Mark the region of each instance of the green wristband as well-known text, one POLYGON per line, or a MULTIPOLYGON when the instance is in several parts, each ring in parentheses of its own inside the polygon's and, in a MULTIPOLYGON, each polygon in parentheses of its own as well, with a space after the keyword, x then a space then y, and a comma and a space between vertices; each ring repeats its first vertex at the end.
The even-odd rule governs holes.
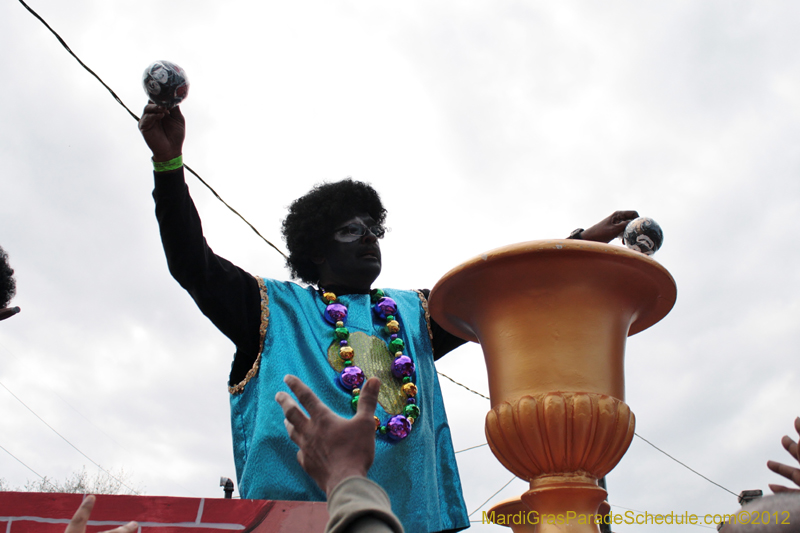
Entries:
POLYGON ((182 155, 177 156, 177 157, 165 162, 157 162, 153 161, 154 169, 157 172, 165 172, 175 170, 183 166, 182 155))

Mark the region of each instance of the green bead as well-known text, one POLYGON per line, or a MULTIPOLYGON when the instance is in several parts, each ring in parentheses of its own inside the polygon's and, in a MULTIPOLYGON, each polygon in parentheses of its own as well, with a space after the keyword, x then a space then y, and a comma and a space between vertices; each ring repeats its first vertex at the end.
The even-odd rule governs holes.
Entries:
MULTIPOLYGON (((359 398, 359 396, 354 396, 351 400, 351 406, 353 410, 353 411, 357 411, 357 407, 359 398)), ((407 407, 411 407, 411 406, 407 406, 407 407)), ((413 407, 417 407, 415 406, 413 406, 413 407)))
POLYGON ((412 417, 416 420, 420 414, 420 410, 418 406, 414 404, 407 404, 404 409, 404 415, 407 417, 412 417))
POLYGON ((335 335, 338 339, 342 340, 346 340, 349 336, 349 331, 347 328, 341 327, 343 328, 335 328, 335 335))
POLYGON ((383 290, 381 289, 375 289, 371 294, 371 302, 374 303, 378 303, 376 302, 386 295, 383 290))
POLYGON ((408 383, 412 382, 412 378, 410 376, 406 376, 402 378, 402 382, 404 383, 408 383))
POLYGON ((344 360, 343 363, 345 366, 349 366, 353 365, 353 361, 351 360, 344 360))
POLYGON ((386 426, 381 426, 379 432, 384 435, 386 434, 388 430, 387 430, 386 426))
POLYGON ((398 352, 402 352, 402 351, 404 347, 404 343, 402 339, 398 338, 393 340, 389 343, 389 351, 394 354, 398 352))
POLYGON ((388 322, 395 320, 397 319, 392 315, 387 315, 386 320, 388 322))

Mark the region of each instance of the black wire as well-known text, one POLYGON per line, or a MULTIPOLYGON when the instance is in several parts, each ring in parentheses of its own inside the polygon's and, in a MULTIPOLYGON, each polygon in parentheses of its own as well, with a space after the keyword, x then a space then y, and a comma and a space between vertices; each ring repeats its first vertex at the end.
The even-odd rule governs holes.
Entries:
POLYGON ((70 48, 60 35, 51 28, 48 23, 22 0, 18 1, 52 33, 67 51, 71 55, 75 58, 78 63, 101 83, 111 94, 114 98, 135 120, 139 121, 139 117, 132 112, 123 102, 117 94, 91 69, 85 64, 81 60, 70 48))
POLYGON ((454 452, 454 454, 456 454, 460 453, 488 445, 488 443, 484 443, 479 445, 474 446, 454 452))
POLYGON ((636 433, 634 435, 679 464, 706 480, 733 495, 738 498, 738 495, 721 485, 717 483, 693 469, 684 463, 678 460, 664 451, 659 448, 652 443, 647 440, 636 433))
POLYGON ((476 512, 482 508, 487 503, 498 494, 514 481, 518 477, 514 476, 503 486, 499 489, 485 501, 478 507, 470 513, 469 513, 468 517, 472 516, 476 512))
MULTIPOLYGON (((53 391, 49 391, 54 394, 66 405, 85 420, 106 437, 126 452, 130 454, 131 452, 128 448, 120 443, 96 424, 90 419, 67 401, 59 394, 53 391)), ((194 492, 177 482, 173 483, 187 493, 192 495, 197 496, 194 492)), ((16 356, 10 349, 7 353, 19 361, 23 360, 16 356)), ((48 483, 55 488, 57 488, 44 477, 42 480, 48 483)), ((32 469, 23 463, 24 466, 35 473, 32 469)), ((19 461, 20 460, 15 457, 6 450, 5 451, 19 461)))
POLYGON ((0 385, 20 403, 57 435, 74 449, 82 455, 98 468, 104 472, 110 477, 122 485, 130 490, 135 494, 140 494, 139 492, 125 484, 125 483, 106 470, 73 444, 56 430, 20 399, 6 386, 0 381, 0 385))
POLYGON ((455 384, 487 400, 490 400, 490 398, 476 391, 471 389, 465 385, 456 381, 448 376, 441 372, 437 371, 440 376, 444 377, 455 384))
MULTIPOLYGON (((73 52, 61 36, 37 13, 22 0, 18 1, 50 31, 67 51, 80 65, 103 85, 117 102, 138 122, 140 118, 128 108, 118 95, 90 68, 73 52)), ((213 195, 242 220, 263 240, 286 259, 288 259, 285 253, 264 237, 256 228, 235 209, 222 199, 220 195, 192 169, 187 165, 183 166, 192 174, 206 187, 211 191, 213 195)))
MULTIPOLYGON (((717 483, 678 460, 666 452, 656 446, 645 438, 641 437, 638 433, 634 433, 634 435, 674 461, 706 480, 733 495, 738 497, 738 495, 725 487, 717 483)), ((468 387, 454 380, 448 376, 440 372, 436 372, 440 375, 446 378, 455 384, 462 387, 471 392, 488 400, 491 399, 484 395, 471 389, 468 387)), ((476 447, 464 449, 454 453, 459 453, 476 447)))
POLYGON ((235 209, 224 200, 220 196, 210 185, 206 182, 190 167, 184 164, 184 168, 192 174, 204 185, 211 191, 214 196, 243 221, 263 240, 286 259, 288 259, 284 252, 283 252, 267 239, 246 219, 235 209))
POLYGON ((57 488, 44 477, 39 474, 34 470, 1 445, 0 444, 0 448, 26 468, 32 472, 37 476, 44 482, 50 484, 53 488, 57 488))

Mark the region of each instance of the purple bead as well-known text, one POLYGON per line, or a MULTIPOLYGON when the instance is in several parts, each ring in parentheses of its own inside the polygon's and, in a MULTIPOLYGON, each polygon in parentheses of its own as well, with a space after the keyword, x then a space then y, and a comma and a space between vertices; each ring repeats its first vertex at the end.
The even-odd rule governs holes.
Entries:
POLYGON ((341 340, 340 342, 340 346, 346 346, 348 345, 348 341, 346 340, 341 340))
POLYGON ((393 340, 397 339, 397 334, 393 334, 390 336, 391 340, 393 340))
POLYGON ((387 297, 383 297, 375 304, 374 309, 375 313, 379 315, 383 320, 389 315, 395 315, 397 311, 397 305, 395 301, 391 298, 387 297))
POLYGON ((406 399, 406 403, 409 404, 414 404, 416 403, 416 399, 413 397, 409 397, 406 399))
POLYGON ((339 382, 342 387, 348 390, 353 390, 353 389, 361 386, 365 380, 364 372, 357 366, 349 366, 344 368, 339 377, 339 382))
POLYGON ((387 435, 394 440, 400 440, 407 437, 411 430, 411 425, 407 418, 403 415, 394 415, 386 425, 387 429, 387 435))
POLYGON ((332 324, 336 324, 337 321, 345 322, 347 315, 347 307, 339 303, 330 303, 326 308, 324 315, 325 319, 332 324))
POLYGON ((413 362, 410 357, 403 355, 394 360, 392 364, 392 374, 397 378, 401 378, 405 376, 412 376, 414 373, 415 367, 413 362))

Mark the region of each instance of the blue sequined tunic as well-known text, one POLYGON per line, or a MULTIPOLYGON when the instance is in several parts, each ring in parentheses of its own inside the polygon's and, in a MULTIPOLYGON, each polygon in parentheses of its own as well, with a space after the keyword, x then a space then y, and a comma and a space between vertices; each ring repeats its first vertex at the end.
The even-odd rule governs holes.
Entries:
MULTIPOLYGON (((342 364, 334 345, 333 327, 323 318, 325 303, 313 287, 305 288, 293 283, 259 279, 262 295, 261 354, 243 382, 231 390, 231 410, 234 453, 240 492, 243 498, 286 500, 325 501, 325 494, 296 462, 297 447, 288 437, 281 408, 273 398, 278 390, 289 391, 282 378, 287 374, 297 375, 329 406, 342 417, 352 417, 351 394, 335 383, 342 364)), ((385 436, 377 436, 376 457, 368 476, 383 487, 390 496, 393 510, 409 533, 459 530, 469 526, 448 425, 434 363, 430 335, 422 296, 419 292, 387 289, 385 293, 397 302, 401 337, 405 343, 404 353, 414 360, 416 367, 417 401, 421 414, 408 437, 400 441, 391 441, 385 436)), ((354 364, 363 369, 367 377, 378 375, 382 383, 376 414, 383 424, 390 415, 401 413, 405 404, 400 381, 391 375, 390 366, 393 359, 386 345, 385 321, 373 315, 369 295, 353 294, 338 297, 348 309, 347 327, 350 332, 350 344, 355 350, 354 364)))

